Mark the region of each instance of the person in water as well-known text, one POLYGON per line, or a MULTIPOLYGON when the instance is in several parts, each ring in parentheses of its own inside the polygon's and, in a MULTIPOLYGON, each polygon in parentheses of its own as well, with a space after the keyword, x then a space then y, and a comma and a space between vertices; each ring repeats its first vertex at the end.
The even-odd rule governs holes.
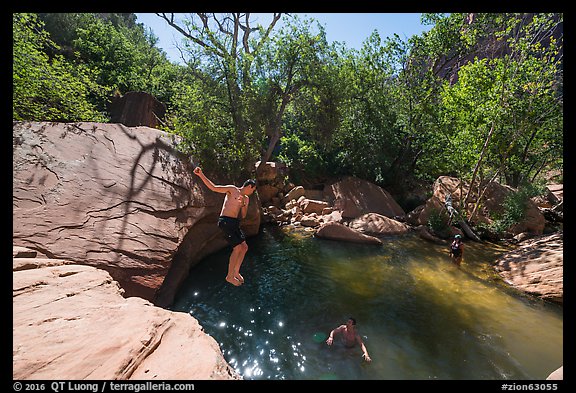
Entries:
POLYGON ((341 333, 343 341, 346 347, 353 348, 357 342, 360 347, 363 353, 362 358, 368 362, 371 362, 371 359, 369 355, 366 347, 361 337, 357 331, 356 326, 356 322, 355 318, 350 317, 346 324, 341 325, 330 332, 329 336, 326 341, 326 342, 330 347, 333 343, 334 337, 337 334, 341 333))
POLYGON ((460 266, 463 256, 463 249, 464 245, 463 244, 461 235, 457 234, 458 235, 455 235, 454 239, 450 246, 450 250, 449 252, 451 256, 454 263, 458 266, 460 266))
POLYGON ((201 167, 196 167, 193 172, 200 178, 209 189, 215 192, 226 194, 224 200, 218 221, 218 226, 224 233, 229 244, 232 248, 232 252, 229 259, 229 263, 226 281, 236 286, 240 286, 244 283, 244 279, 240 272, 241 266, 248 248, 245 235, 240 227, 240 215, 242 219, 246 217, 250 200, 249 197, 256 189, 256 181, 253 179, 249 179, 244 182, 243 186, 239 188, 234 185, 216 185, 203 174, 201 167))

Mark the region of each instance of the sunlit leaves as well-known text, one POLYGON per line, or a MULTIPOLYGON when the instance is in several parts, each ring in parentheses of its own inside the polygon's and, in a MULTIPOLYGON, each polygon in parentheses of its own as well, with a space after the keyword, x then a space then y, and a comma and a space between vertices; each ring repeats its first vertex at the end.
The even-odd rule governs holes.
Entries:
POLYGON ((396 188, 415 178, 430 180, 445 173, 468 179, 478 163, 483 177, 501 170, 502 179, 512 185, 533 177, 543 168, 563 165, 563 69, 562 14, 478 13, 423 14, 423 20, 435 26, 426 33, 403 40, 397 35, 383 39, 376 31, 366 38, 360 50, 346 48, 343 43, 327 44, 324 28, 314 21, 285 16, 285 23, 270 32, 250 20, 250 26, 257 28, 243 41, 227 33, 238 15, 196 14, 196 19, 181 25, 187 35, 183 43, 186 66, 171 64, 156 46, 157 38, 127 14, 41 14, 52 26, 48 31, 35 14, 13 14, 13 119, 62 120, 105 120, 106 105, 111 92, 148 91, 166 104, 168 111, 161 127, 182 136, 183 146, 206 169, 224 173, 231 179, 246 176, 267 149, 273 148, 271 160, 284 160, 303 177, 320 178, 350 174, 396 188), (282 136, 279 146, 274 145, 275 137, 282 136))
POLYGON ((508 18, 490 18, 491 23, 499 22, 503 36, 508 36, 508 46, 501 49, 502 55, 494 58, 476 59, 460 68, 457 83, 444 85, 442 93, 445 128, 458 143, 455 149, 462 166, 458 169, 463 175, 475 165, 475 156, 479 157, 481 145, 490 127, 495 127, 494 137, 490 142, 485 166, 494 170, 500 168, 509 183, 515 187, 522 181, 528 181, 546 162, 561 161, 561 151, 557 150, 550 155, 543 154, 543 146, 549 138, 558 140, 562 132, 562 111, 558 85, 561 81, 561 65, 555 39, 549 35, 556 23, 555 18, 536 15, 532 18, 519 15, 508 15, 508 18))
POLYGON ((43 25, 34 14, 13 14, 13 119, 18 120, 63 121, 77 121, 81 120, 104 121, 106 117, 97 110, 89 96, 101 94, 101 87, 93 82, 93 73, 89 68, 83 65, 75 66, 66 60, 61 55, 57 55, 50 59, 46 52, 46 47, 58 48, 43 29, 43 25))

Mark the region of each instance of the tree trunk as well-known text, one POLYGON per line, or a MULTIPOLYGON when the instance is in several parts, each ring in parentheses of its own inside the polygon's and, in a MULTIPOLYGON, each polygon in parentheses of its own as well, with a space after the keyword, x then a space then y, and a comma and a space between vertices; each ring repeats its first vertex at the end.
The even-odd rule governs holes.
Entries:
POLYGON ((492 135, 494 130, 494 124, 492 121, 492 125, 490 130, 487 136, 479 158, 474 169, 473 175, 470 183, 471 185, 468 190, 466 197, 465 197, 463 202, 463 206, 467 206, 467 202, 469 198, 472 189, 472 185, 473 185, 485 153, 492 135))
POLYGON ((292 80, 292 76, 291 72, 288 81, 288 85, 286 86, 286 90, 282 92, 282 101, 277 113, 270 128, 272 132, 268 146, 267 150, 264 153, 256 170, 256 175, 259 176, 262 165, 269 161, 276 146, 281 136, 281 121, 287 105, 290 101, 291 86, 289 87, 292 80))
POLYGON ((267 150, 266 151, 263 155, 257 168, 256 169, 256 176, 257 178, 259 174, 260 176, 261 168, 265 163, 269 161, 273 151, 280 138, 280 136, 281 132, 279 127, 274 130, 272 135, 271 135, 267 150))
POLYGON ((461 227, 467 236, 467 237, 481 243, 481 240, 471 229, 465 221, 457 210, 453 208, 452 203, 452 199, 450 194, 446 194, 445 206, 450 215, 450 221, 455 216, 461 227))
POLYGON ((480 204, 481 200, 484 195, 486 190, 490 183, 494 181, 498 175, 500 171, 500 169, 498 169, 494 175, 490 180, 479 193, 477 200, 471 215, 470 216, 470 222, 471 220, 472 222, 475 217, 478 208, 480 204))

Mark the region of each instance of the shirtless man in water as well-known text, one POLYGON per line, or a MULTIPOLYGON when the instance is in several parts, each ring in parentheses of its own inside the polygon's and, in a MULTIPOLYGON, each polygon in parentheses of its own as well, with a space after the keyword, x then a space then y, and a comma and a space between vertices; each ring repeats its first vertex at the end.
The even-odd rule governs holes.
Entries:
POLYGON ((248 249, 244 234, 240 228, 240 214, 242 219, 246 217, 249 203, 249 196, 256 190, 256 182, 252 179, 246 180, 241 188, 231 185, 216 185, 204 175, 200 167, 196 167, 193 172, 200 178, 209 189, 215 192, 226 194, 218 221, 218 226, 224 233, 228 242, 233 249, 230 257, 226 281, 238 287, 245 282, 239 271, 245 255, 248 249))
POLYGON ((369 355, 366 347, 356 329, 356 321, 354 318, 350 317, 345 325, 341 325, 331 331, 328 338, 326 342, 329 346, 332 345, 334 339, 334 335, 338 333, 342 333, 345 346, 350 348, 355 346, 357 342, 360 346, 363 353, 362 358, 368 362, 371 362, 371 359, 369 355))

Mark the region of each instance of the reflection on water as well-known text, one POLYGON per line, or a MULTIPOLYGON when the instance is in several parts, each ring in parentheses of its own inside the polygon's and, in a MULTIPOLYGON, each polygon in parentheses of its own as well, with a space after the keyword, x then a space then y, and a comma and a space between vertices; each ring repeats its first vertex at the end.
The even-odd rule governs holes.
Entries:
POLYGON ((506 250, 495 245, 479 244, 468 241, 461 270, 451 263, 446 247, 424 241, 414 235, 386 238, 382 246, 364 245, 318 239, 301 230, 264 227, 257 237, 248 239, 249 249, 241 270, 246 283, 236 288, 224 281, 230 250, 225 249, 207 258, 195 266, 176 299, 173 310, 191 313, 218 343, 229 364, 246 379, 389 379, 400 380, 435 379, 544 379, 563 363, 563 308, 525 295, 505 286, 489 264, 506 250), (371 364, 362 361, 360 347, 349 349, 338 343, 327 347, 325 340, 330 330, 345 322, 349 316, 357 318, 359 331, 372 358, 371 364))

